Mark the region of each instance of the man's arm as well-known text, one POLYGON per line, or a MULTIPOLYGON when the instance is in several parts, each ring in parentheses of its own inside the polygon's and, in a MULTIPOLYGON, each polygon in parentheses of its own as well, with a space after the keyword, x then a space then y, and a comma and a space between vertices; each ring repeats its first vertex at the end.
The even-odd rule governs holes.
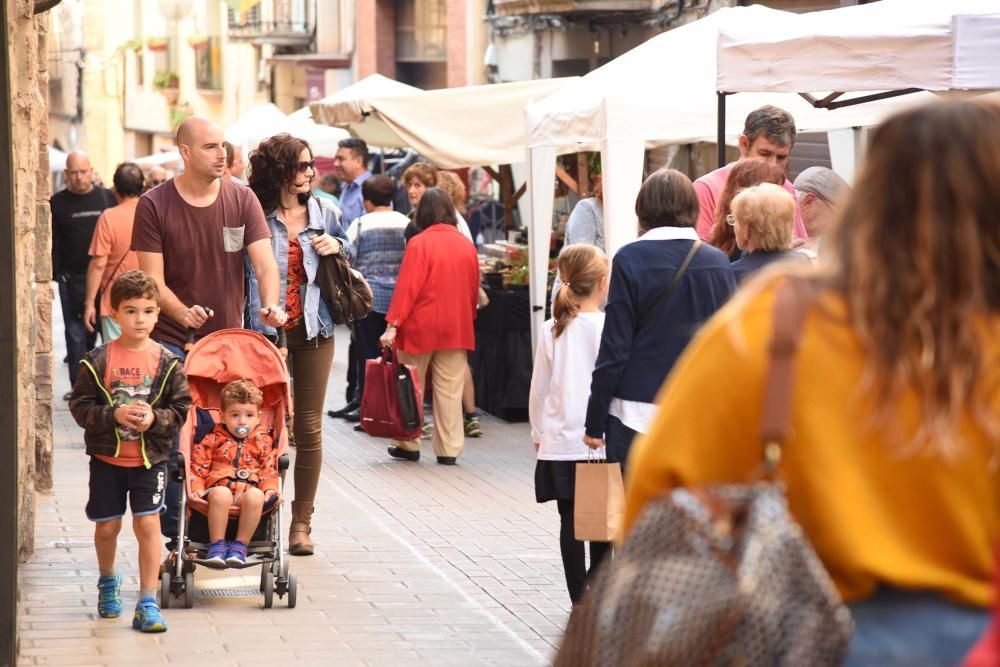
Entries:
POLYGON ((95 304, 96 296, 107 264, 108 256, 93 256, 89 262, 86 280, 85 297, 84 304, 83 319, 85 326, 89 332, 94 332, 96 324, 96 313, 95 304))

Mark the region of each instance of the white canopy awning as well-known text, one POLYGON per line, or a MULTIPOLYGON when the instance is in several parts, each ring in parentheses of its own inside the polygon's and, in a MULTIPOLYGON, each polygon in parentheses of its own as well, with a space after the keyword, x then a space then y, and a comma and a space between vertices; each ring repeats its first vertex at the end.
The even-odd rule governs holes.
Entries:
POLYGON ((570 78, 497 84, 405 93, 398 89, 386 96, 333 100, 329 98, 310 104, 314 119, 344 127, 371 145, 386 147, 411 147, 438 166, 444 168, 519 163, 525 160, 525 141, 524 126, 515 120, 522 117, 525 105, 544 97, 575 80, 570 78))
POLYGON ((264 139, 283 132, 302 139, 309 143, 314 156, 331 157, 335 155, 339 141, 350 136, 347 131, 315 123, 311 118, 304 114, 294 115, 286 115, 276 106, 270 103, 251 108, 224 132, 226 140, 240 147, 246 152, 253 150, 264 139))
MULTIPOLYGON (((718 35, 721 27, 742 26, 753 34, 767 33, 777 21, 787 20, 793 15, 757 6, 722 8, 700 20, 664 32, 525 109, 530 171, 532 306, 544 306, 552 205, 555 155, 583 150, 601 150, 602 158, 606 241, 610 254, 636 237, 635 199, 641 185, 644 149, 651 144, 679 144, 716 139, 717 127, 716 55, 718 35)), ((795 93, 743 93, 726 98, 725 134, 733 140, 741 133, 747 113, 768 103, 790 111, 800 132, 817 132, 876 124, 896 109, 932 98, 932 93, 922 93, 835 110, 816 109, 795 93)), ((541 311, 535 310, 535 324, 541 324, 541 311)))
POLYGON ((1000 89, 1000 2, 993 0, 884 0, 870 4, 799 14, 767 10, 767 29, 754 22, 727 21, 719 27, 717 89, 726 92, 749 91, 789 92, 876 91, 916 88, 933 91, 1000 89))

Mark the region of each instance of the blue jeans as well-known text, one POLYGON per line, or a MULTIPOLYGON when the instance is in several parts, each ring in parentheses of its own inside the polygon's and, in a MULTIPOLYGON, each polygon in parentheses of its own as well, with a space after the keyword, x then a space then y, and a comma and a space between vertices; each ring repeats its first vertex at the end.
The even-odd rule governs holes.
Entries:
POLYGON ((844 667, 956 667, 989 624, 988 610, 953 603, 934 593, 901 590, 883 587, 871 599, 849 605, 856 627, 844 667))
MULTIPOLYGON (((177 547, 180 497, 183 492, 183 486, 175 478, 178 465, 179 431, 175 434, 168 464, 168 473, 165 506, 160 518, 161 534, 168 538, 167 549, 172 550, 177 547)), ((183 363, 186 354, 181 346, 159 339, 159 343, 179 357, 183 363)))
POLYGON ((85 296, 86 282, 86 276, 63 276, 58 277, 58 287, 64 327, 65 340, 69 367, 69 376, 71 388, 75 383, 79 373, 81 357, 96 345, 97 333, 88 333, 82 319, 85 296))

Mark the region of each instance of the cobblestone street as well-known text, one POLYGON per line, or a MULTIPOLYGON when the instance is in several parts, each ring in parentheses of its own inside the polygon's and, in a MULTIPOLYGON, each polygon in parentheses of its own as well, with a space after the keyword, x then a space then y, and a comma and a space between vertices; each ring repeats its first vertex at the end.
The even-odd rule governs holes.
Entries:
MULTIPOLYGON (((126 615, 113 621, 96 618, 97 572, 91 525, 84 516, 87 488, 87 458, 83 453, 82 434, 59 397, 68 390, 64 365, 57 368, 55 419, 55 493, 38 498, 35 556, 22 568, 19 665, 114 665, 161 664, 238 665, 540 665, 550 659, 569 612, 558 549, 558 517, 554 507, 533 502, 533 456, 527 424, 508 424, 486 416, 483 439, 469 440, 457 467, 437 466, 429 442, 424 440, 424 457, 418 464, 389 460, 385 442, 354 431, 351 424, 326 418, 324 464, 313 527, 317 555, 290 561, 299 581, 298 607, 291 610, 276 597, 274 609, 263 610, 258 568, 243 571, 245 576, 198 568, 194 609, 166 609, 169 632, 158 636, 141 635, 129 627, 138 584, 135 541, 127 521, 118 548, 126 615)), ((327 398, 328 409, 342 405, 347 345, 346 329, 338 328, 337 356, 327 398)), ((56 359, 62 359, 62 328, 55 322, 56 359)))

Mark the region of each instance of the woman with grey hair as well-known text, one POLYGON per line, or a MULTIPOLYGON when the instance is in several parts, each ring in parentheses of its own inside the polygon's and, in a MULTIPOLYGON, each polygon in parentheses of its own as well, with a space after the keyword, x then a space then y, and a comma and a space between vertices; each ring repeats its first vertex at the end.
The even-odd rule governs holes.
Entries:
POLYGON ((727 223, 734 226, 737 246, 747 254, 731 264, 737 283, 743 282, 750 276, 772 262, 787 258, 803 258, 789 253, 792 238, 796 207, 795 199, 782 187, 771 183, 762 183, 742 191, 733 199, 731 207, 732 212, 727 218, 727 223))

